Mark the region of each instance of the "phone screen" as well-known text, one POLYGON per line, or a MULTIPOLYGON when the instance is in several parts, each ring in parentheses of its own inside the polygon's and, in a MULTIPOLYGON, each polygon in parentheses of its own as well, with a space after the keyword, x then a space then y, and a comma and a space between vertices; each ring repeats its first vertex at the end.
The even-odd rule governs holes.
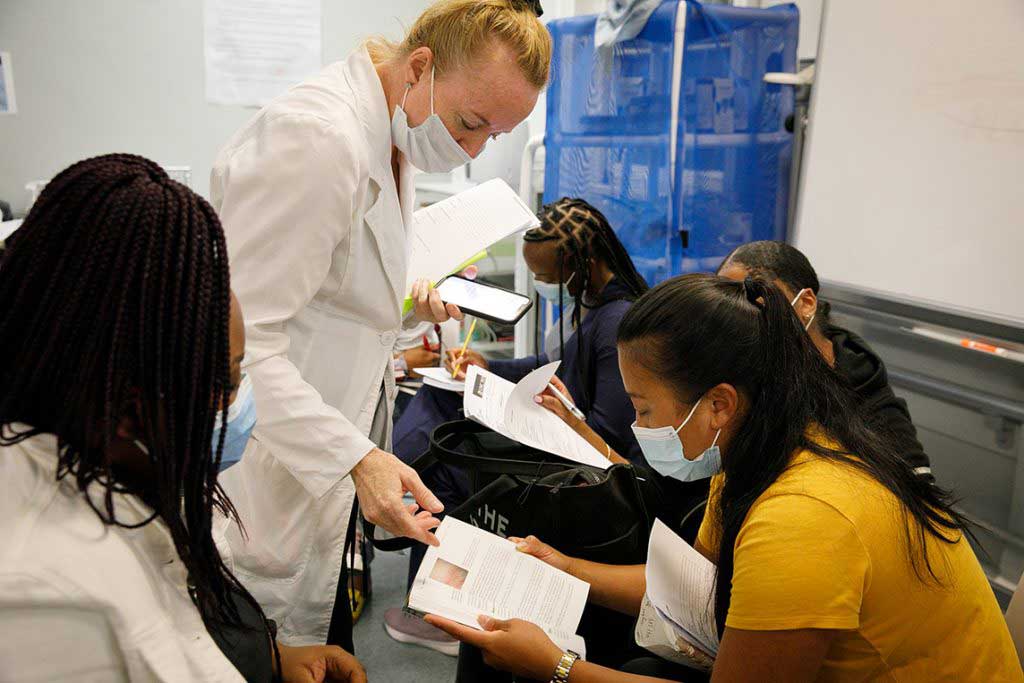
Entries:
POLYGON ((449 277, 441 282, 437 289, 442 301, 504 321, 515 321, 530 303, 529 298, 519 294, 457 277, 449 277))

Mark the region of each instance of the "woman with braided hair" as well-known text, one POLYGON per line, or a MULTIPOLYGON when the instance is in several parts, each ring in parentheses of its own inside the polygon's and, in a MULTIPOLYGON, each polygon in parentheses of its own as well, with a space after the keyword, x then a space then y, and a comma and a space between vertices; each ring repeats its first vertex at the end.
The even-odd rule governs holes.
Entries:
POLYGON ((130 155, 107 155, 76 163, 52 179, 0 258, 0 477, 5 491, 0 497, 0 630, 4 635, 0 671, 19 680, 244 681, 318 681, 366 681, 355 658, 337 647, 290 648, 274 643, 275 627, 230 570, 214 534, 239 521, 232 503, 216 483, 220 463, 244 448, 248 428, 229 418, 231 406, 243 401, 241 363, 245 342, 241 311, 230 290, 227 251, 221 226, 211 206, 148 160, 130 155))
MULTIPOLYGON (((543 351, 524 358, 509 360, 489 360, 469 347, 465 359, 515 383, 537 367, 559 358, 561 362, 555 382, 566 394, 577 397, 589 429, 613 446, 607 452, 624 454, 628 459, 642 463, 639 447, 631 431, 632 409, 619 372, 615 342, 617 326, 634 300, 647 291, 647 284, 637 272, 627 252, 600 211, 582 199, 566 197, 543 207, 538 216, 542 225, 525 233, 524 258, 534 277, 538 293, 562 308, 562 314, 543 351)), ((410 463, 427 450, 431 431, 440 423, 458 418, 463 399, 457 394, 426 386, 419 390, 395 426, 395 454, 410 463)), ((457 644, 421 621, 409 619, 399 610, 390 610, 385 616, 389 633, 398 639, 454 653, 457 644)), ((424 473, 424 480, 448 507, 457 505, 469 496, 468 482, 463 472, 439 464, 424 473)), ((424 548, 415 546, 410 561, 409 582, 415 577, 424 548)))

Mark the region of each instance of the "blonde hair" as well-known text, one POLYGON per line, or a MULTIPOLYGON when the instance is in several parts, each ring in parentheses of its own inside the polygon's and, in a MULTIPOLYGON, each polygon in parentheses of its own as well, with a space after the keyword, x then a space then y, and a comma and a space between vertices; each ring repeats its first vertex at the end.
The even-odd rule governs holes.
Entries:
POLYGON ((402 41, 398 43, 379 37, 368 40, 366 46, 374 63, 378 64, 406 56, 419 47, 428 47, 432 51, 437 72, 442 73, 468 65, 496 40, 511 48, 516 55, 516 61, 525 79, 534 87, 541 88, 547 83, 552 50, 551 37, 546 28, 523 0, 438 0, 421 14, 402 41))

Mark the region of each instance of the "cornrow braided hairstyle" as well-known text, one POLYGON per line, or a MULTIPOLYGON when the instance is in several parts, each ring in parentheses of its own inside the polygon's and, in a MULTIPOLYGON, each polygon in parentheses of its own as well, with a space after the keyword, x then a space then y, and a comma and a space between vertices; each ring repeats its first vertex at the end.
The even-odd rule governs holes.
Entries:
MULTIPOLYGON (((524 242, 555 241, 557 245, 560 282, 564 283, 571 277, 580 284, 577 294, 573 296, 575 304, 572 314, 573 330, 580 327, 582 308, 595 308, 615 300, 635 300, 649 289, 647 282, 637 271, 628 253, 605 217, 597 208, 580 198, 564 197, 543 207, 538 214, 542 226, 525 232, 524 242), (626 291, 613 294, 601 293, 595 302, 587 304, 582 296, 591 288, 591 261, 604 262, 613 273, 615 279, 626 291), (567 256, 570 273, 562 272, 567 256)), ((584 391, 583 402, 589 405, 589 377, 581 376, 581 385, 584 391)), ((582 373, 587 371, 582 360, 583 344, 581 335, 577 335, 577 350, 582 373)), ((564 355, 564 332, 563 317, 559 318, 560 346, 564 355)), ((565 287, 560 289, 560 309, 563 304, 562 297, 565 287)))
POLYGON ((214 448, 211 442, 216 417, 225 417, 231 388, 229 337, 230 291, 228 258, 222 226, 210 204, 171 178, 156 164, 138 156, 115 154, 80 161, 57 175, 46 187, 0 260, 0 414, 0 445, 11 445, 42 433, 57 436, 57 479, 71 478, 104 524, 129 527, 115 515, 114 493, 138 494, 154 511, 139 527, 158 517, 163 521, 188 572, 191 595, 207 626, 243 626, 231 593, 244 597, 260 614, 269 635, 270 625, 257 603, 226 568, 211 536, 213 507, 238 521, 235 509, 216 481, 225 433, 214 448), (153 473, 144 484, 120 475, 108 456, 119 419, 127 415, 137 418, 153 473), (102 488, 102 496, 86 493, 94 482, 102 488))

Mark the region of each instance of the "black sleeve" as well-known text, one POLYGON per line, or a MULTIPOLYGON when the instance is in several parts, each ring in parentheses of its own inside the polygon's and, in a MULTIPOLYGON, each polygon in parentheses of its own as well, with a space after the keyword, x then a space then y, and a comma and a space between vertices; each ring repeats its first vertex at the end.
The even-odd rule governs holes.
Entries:
POLYGON ((643 462, 641 451, 631 427, 636 415, 624 387, 618 363, 617 344, 617 331, 618 325, 629 306, 617 302, 607 305, 615 311, 602 316, 593 332, 593 358, 591 362, 593 383, 593 392, 586 422, 621 456, 632 462, 643 462))
POLYGON ((231 589, 230 596, 241 618, 242 625, 229 627, 222 624, 215 625, 207 624, 207 630, 218 647, 225 656, 235 667, 248 683, 270 683, 274 678, 272 647, 270 637, 265 628, 261 617, 251 604, 236 589, 231 589))
POLYGON ((900 452, 911 467, 923 474, 931 475, 930 461, 922 445, 919 441, 905 400, 897 397, 888 382, 887 375, 883 367, 882 374, 884 382, 865 403, 869 425, 878 431, 890 435, 900 452))

